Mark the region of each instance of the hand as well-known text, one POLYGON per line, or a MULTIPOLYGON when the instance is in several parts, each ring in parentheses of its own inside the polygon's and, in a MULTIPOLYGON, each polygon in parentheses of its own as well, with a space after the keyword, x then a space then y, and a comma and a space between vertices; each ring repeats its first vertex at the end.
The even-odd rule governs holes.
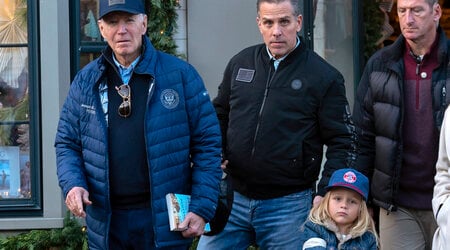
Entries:
POLYGON ((228 160, 224 160, 221 164, 221 169, 224 170, 225 170, 227 165, 228 165, 228 160))
POLYGON ((205 220, 201 217, 195 214, 196 213, 189 212, 184 220, 179 226, 181 228, 186 228, 186 230, 182 232, 183 237, 188 238, 192 237, 201 236, 204 232, 205 224, 206 224, 205 220))
POLYGON ((89 192, 85 189, 81 187, 73 187, 68 193, 65 202, 67 207, 75 216, 85 218, 86 214, 84 210, 84 204, 89 205, 93 204, 92 203, 89 199, 89 192))
POLYGON ((373 207, 369 206, 367 206, 368 210, 369 215, 370 213, 371 218, 374 218, 374 211, 373 207))
POLYGON ((323 198, 323 197, 318 195, 314 197, 313 203, 313 207, 315 207, 319 205, 323 198))

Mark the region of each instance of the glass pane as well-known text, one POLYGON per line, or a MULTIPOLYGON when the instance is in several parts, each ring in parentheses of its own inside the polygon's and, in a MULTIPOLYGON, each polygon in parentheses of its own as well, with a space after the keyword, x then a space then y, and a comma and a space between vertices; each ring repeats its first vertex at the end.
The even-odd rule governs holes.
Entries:
POLYGON ((101 52, 96 52, 98 53, 80 53, 80 69, 84 67, 86 65, 91 61, 95 59, 101 55, 101 52))
POLYGON ((450 0, 440 0, 439 2, 441 3, 442 9, 442 16, 440 20, 440 23, 444 29, 446 33, 447 37, 450 37, 450 0))
POLYGON ((80 26, 81 42, 96 42, 101 41, 101 35, 97 25, 98 15, 98 0, 80 0, 80 26))
MULTIPOLYGON (((314 23, 314 50, 340 71, 343 75, 345 79, 347 97, 350 103, 353 99, 354 74, 353 55, 353 26, 352 13, 353 5, 352 0, 315 0, 314 3, 315 16, 314 23)), ((350 104, 351 108, 353 105, 351 102, 350 104)))
POLYGON ((29 122, 28 73, 28 48, 27 19, 27 8, 26 1, 22 0, 0 0, 0 44, 0 178, 0 199, 24 199, 31 198, 32 193, 31 186, 32 179, 30 174, 31 163, 30 165, 29 122))

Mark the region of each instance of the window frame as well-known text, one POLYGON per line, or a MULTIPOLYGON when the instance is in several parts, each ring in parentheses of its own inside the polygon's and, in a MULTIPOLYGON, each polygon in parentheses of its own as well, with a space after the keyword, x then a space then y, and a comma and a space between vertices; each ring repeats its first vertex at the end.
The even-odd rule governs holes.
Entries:
MULTIPOLYGON (((352 29, 354 34, 353 45, 353 66, 354 84, 354 88, 355 94, 364 66, 364 60, 362 51, 364 50, 363 38, 360 34, 364 34, 363 19, 363 1, 357 0, 352 0, 352 20, 354 20, 352 24, 353 25, 352 29)), ((307 47, 314 50, 314 18, 312 14, 314 6, 313 5, 313 1, 301 0, 299 0, 300 5, 304 8, 303 17, 303 24, 302 35, 304 36, 307 43, 307 47), (301 5, 302 1, 303 1, 303 5, 301 5)))
POLYGON ((31 0, 27 0, 27 30, 28 44, 9 44, 1 46, 3 47, 10 47, 16 45, 28 47, 28 87, 29 109, 30 114, 28 123, 29 125, 29 139, 30 147, 29 154, 31 166, 33 166, 30 171, 32 197, 28 199, 0 199, 0 218, 11 217, 20 217, 43 216, 42 183, 42 148, 40 143, 42 136, 41 132, 40 87, 40 70, 39 37, 39 19, 38 17, 39 5, 38 1, 31 0))
MULTIPOLYGON (((81 9, 80 2, 82 0, 70 0, 69 5, 70 10, 74 10, 69 13, 70 23, 70 30, 73 32, 70 32, 70 41, 71 59, 70 70, 71 80, 73 80, 75 76, 81 68, 80 63, 81 54, 86 53, 101 53, 106 47, 107 43, 103 41, 97 42, 91 42, 81 41, 80 26, 80 13, 81 9)), ((146 5, 146 0, 141 0, 145 7, 146 5)))
POLYGON ((70 11, 70 30, 73 32, 70 32, 70 41, 71 57, 70 70, 71 80, 73 80, 78 71, 81 69, 80 64, 80 57, 82 53, 100 53, 106 47, 106 42, 81 42, 80 25, 80 13, 81 9, 80 4, 80 0, 71 0, 69 8, 74 11, 70 11))

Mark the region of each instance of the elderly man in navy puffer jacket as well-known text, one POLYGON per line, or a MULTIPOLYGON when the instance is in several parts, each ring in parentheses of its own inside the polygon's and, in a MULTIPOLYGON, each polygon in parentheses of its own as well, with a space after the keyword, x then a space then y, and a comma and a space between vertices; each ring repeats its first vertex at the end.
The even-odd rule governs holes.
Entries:
POLYGON ((99 28, 108 45, 100 57, 90 63, 76 75, 62 109, 55 142, 57 158, 57 174, 68 208, 74 215, 87 218, 89 249, 187 249, 193 237, 203 234, 205 223, 213 218, 217 205, 221 173, 221 136, 217 118, 208 94, 200 77, 194 68, 184 61, 156 50, 145 35, 147 27, 147 19, 141 1, 113 1, 100 0, 99 28), (184 232, 170 232, 165 196, 169 192, 192 195, 188 214, 181 226, 187 228, 184 232))

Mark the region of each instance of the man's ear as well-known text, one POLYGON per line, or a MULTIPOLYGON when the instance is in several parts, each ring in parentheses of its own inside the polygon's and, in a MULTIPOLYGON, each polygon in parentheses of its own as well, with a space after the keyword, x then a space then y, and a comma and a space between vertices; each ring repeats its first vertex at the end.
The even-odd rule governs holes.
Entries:
POLYGON ((438 22, 442 15, 442 10, 440 5, 436 3, 435 3, 433 8, 434 16, 434 21, 438 22))
POLYGON ((143 14, 143 28, 142 35, 145 35, 147 31, 148 24, 148 20, 147 15, 143 14))
POLYGON ((262 26, 260 18, 257 16, 256 19, 257 25, 260 32, 262 34, 261 26, 262 26))
POLYGON ((297 30, 297 32, 300 32, 302 28, 303 15, 302 17, 302 15, 298 15, 297 17, 297 21, 296 19, 298 25, 297 30))
POLYGON ((103 34, 104 26, 103 19, 102 21, 101 19, 97 21, 98 28, 103 38, 105 37, 103 34))

